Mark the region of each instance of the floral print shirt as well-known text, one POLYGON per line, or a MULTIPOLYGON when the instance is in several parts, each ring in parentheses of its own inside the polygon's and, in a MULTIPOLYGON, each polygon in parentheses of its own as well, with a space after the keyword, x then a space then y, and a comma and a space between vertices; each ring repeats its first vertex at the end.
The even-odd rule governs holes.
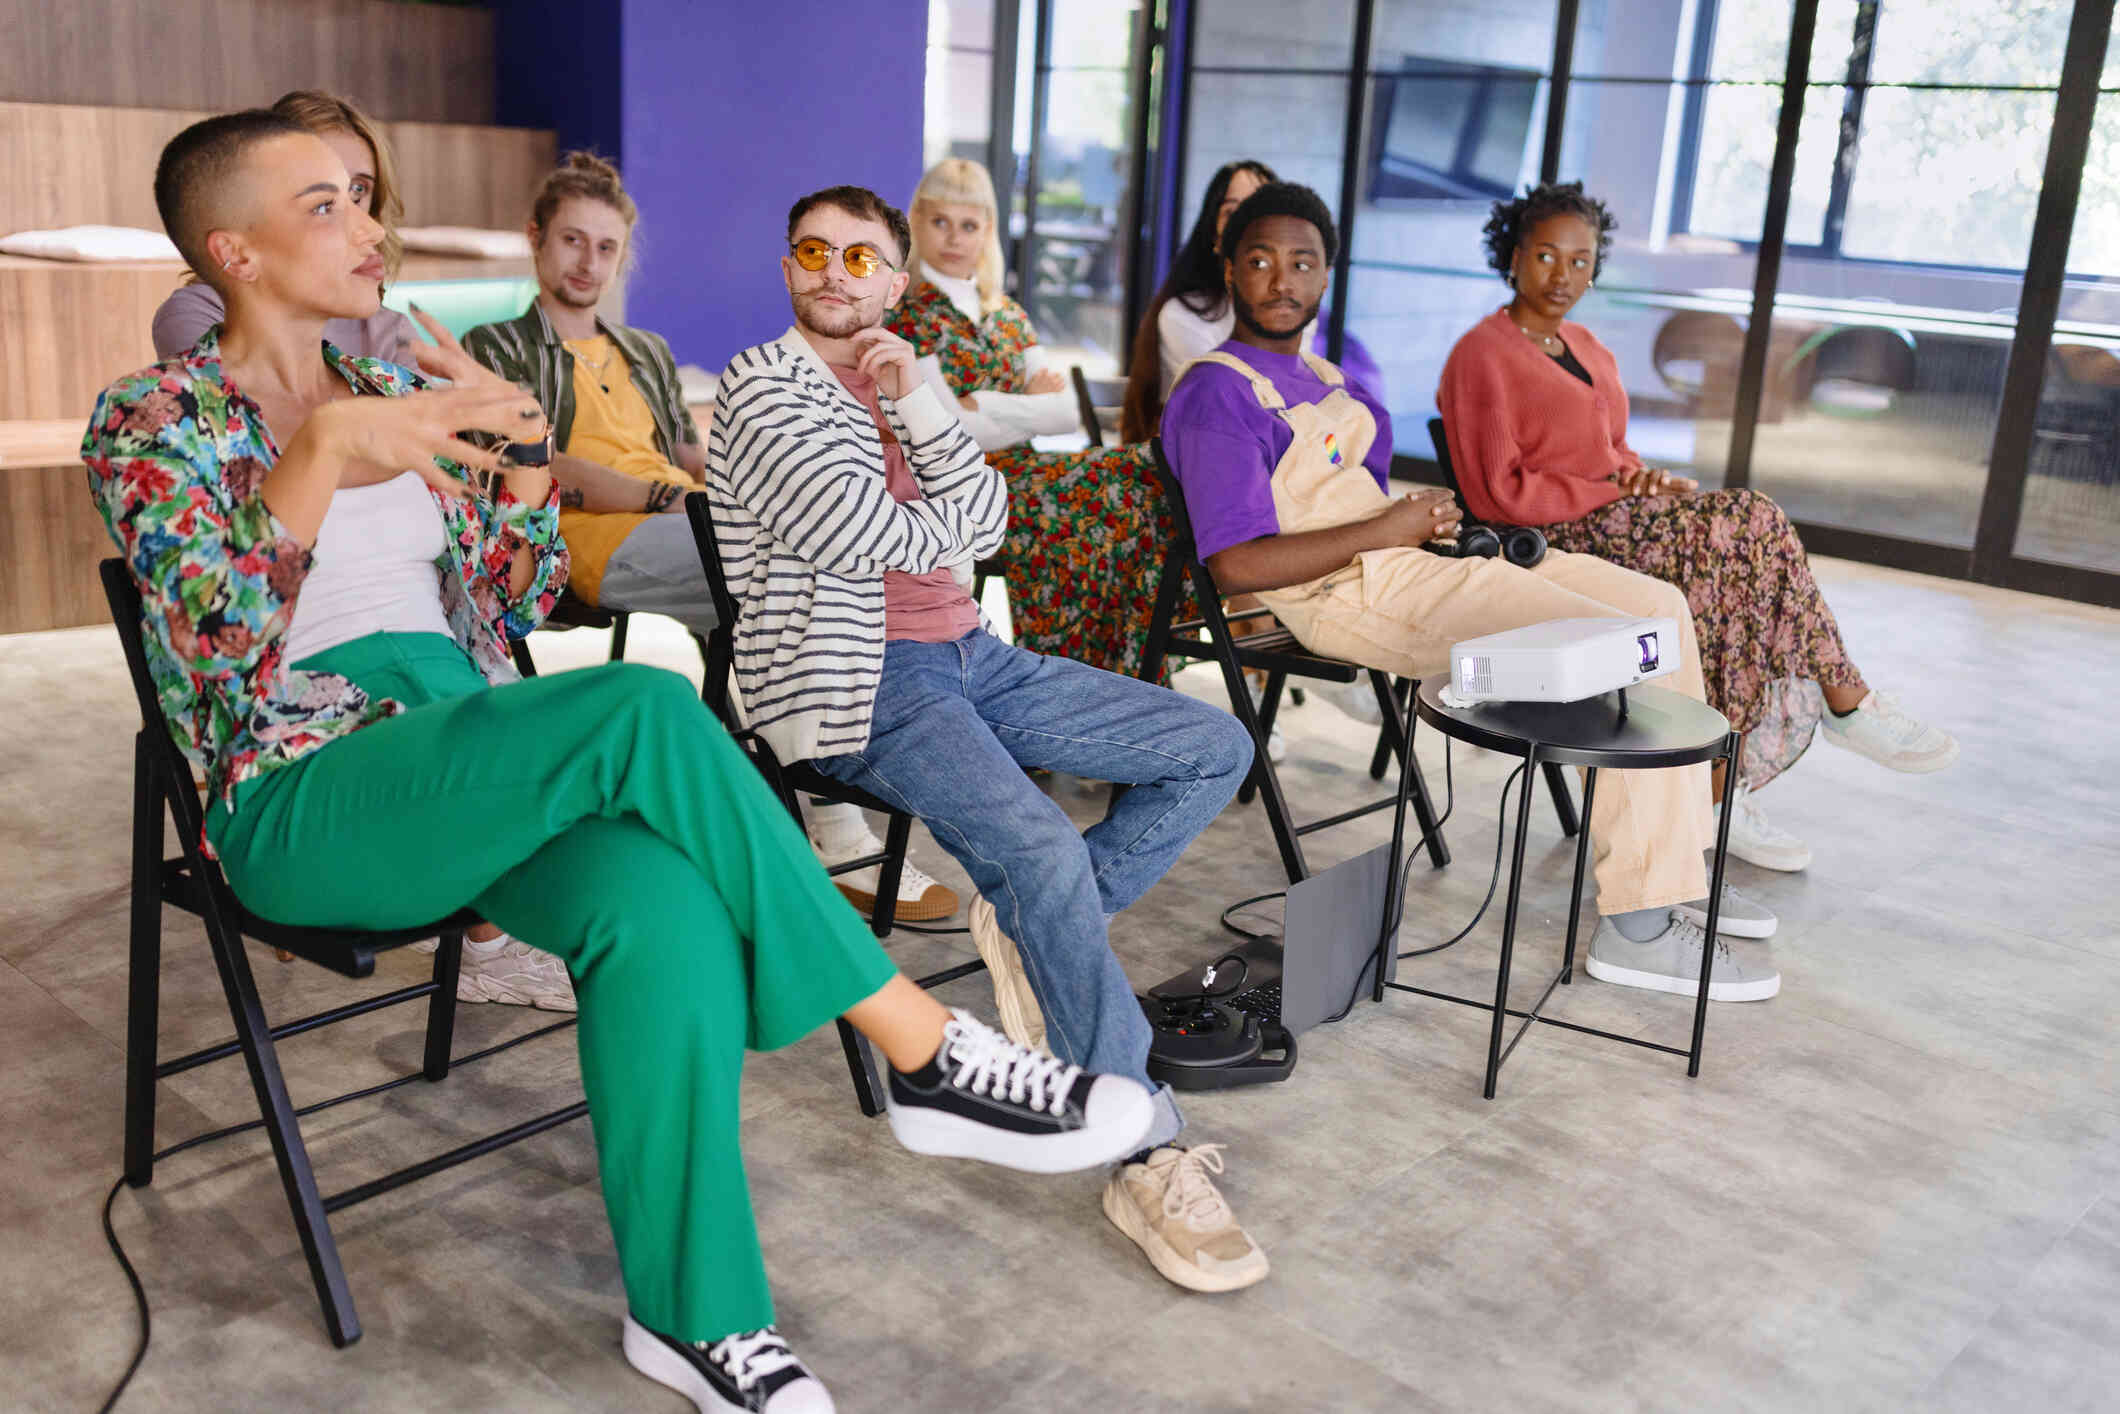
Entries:
POLYGON ((1017 302, 1006 299, 974 325, 937 286, 925 278, 916 280, 887 319, 886 327, 912 344, 918 357, 936 354, 947 383, 958 397, 988 390, 1012 393, 1026 393, 1029 377, 1024 352, 1039 342, 1027 314, 1017 302))
MULTIPOLYGON (((204 771, 212 793, 231 806, 235 786, 403 709, 402 703, 369 696, 343 676, 290 669, 281 661, 286 636, 312 556, 261 499, 262 482, 279 455, 257 404, 228 381, 220 365, 218 328, 182 355, 116 381, 98 398, 81 449, 96 504, 142 595, 146 654, 165 721, 187 758, 204 771)), ((499 482, 462 500, 436 494, 449 545, 437 563, 444 608, 455 637, 491 683, 515 679, 505 640, 526 635, 542 623, 567 575, 567 557, 558 533, 557 486, 540 506, 526 505, 499 482), (511 597, 506 588, 513 556, 527 545, 534 569, 524 594, 511 597)), ((358 395, 397 396, 426 386, 418 375, 382 360, 346 355, 325 341, 322 356, 358 395)))

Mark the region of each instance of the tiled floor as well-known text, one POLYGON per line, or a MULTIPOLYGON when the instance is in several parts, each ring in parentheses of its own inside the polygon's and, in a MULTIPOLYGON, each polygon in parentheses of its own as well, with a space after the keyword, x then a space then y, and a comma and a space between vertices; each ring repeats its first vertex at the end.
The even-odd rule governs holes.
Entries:
MULTIPOLYGON (((2105 1410, 2120 1387, 2120 748, 2120 615, 1827 561, 1821 575, 1868 675, 1962 735, 1964 761, 1943 777, 1899 777, 1822 745, 1761 800, 1817 849, 1807 874, 1734 873, 1782 912, 1780 998, 1711 1014, 1704 1074, 1689 1082, 1678 1062, 1542 1027, 1511 1060, 1496 1102, 1478 1097, 1483 1015, 1404 995, 1308 1036, 1289 1084, 1190 1100, 1194 1137, 1229 1144, 1226 1189, 1275 1262, 1267 1284, 1227 1298, 1192 1297, 1164 1284, 1097 1213, 1095 1176, 1044 1179, 911 1158, 856 1112, 832 1035, 753 1061, 746 1090, 748 1163, 784 1327, 848 1410, 2105 1410)), ((124 1410, 676 1410, 680 1402, 632 1374, 615 1351, 621 1298, 586 1129, 577 1124, 348 1212, 336 1228, 367 1335, 343 1353, 326 1342, 265 1144, 250 1135, 166 1161, 151 1189, 119 1196, 115 1219, 154 1299, 154 1344, 124 1410)), ((90 1409, 123 1369, 135 1336, 130 1296, 98 1230, 97 1208, 119 1162, 130 699, 108 630, 0 638, 0 714, 18 744, 0 767, 0 1407, 90 1409)), ((578 1092, 571 1043, 559 1037, 313 1120, 311 1151, 331 1188, 569 1100, 578 1092)), ((1214 948, 1216 911, 1277 873, 1262 815, 1234 807, 1114 930, 1114 946, 1144 984, 1214 948)), ((1408 942, 1448 937, 1485 893, 1503 761, 1459 751, 1452 868, 1412 875, 1408 942)), ((317 1098, 417 1066, 417 1017, 372 1015, 281 1048, 297 1098, 317 1098)), ((1289 716, 1291 793, 1316 804, 1362 787, 1370 734, 1316 701, 1289 716)), ((227 1030, 216 978, 194 926, 169 919, 162 1045, 200 1045, 227 1030)), ((239 1064, 181 1075, 161 1092, 164 1142, 254 1113, 239 1064)), ((1524 979, 1565 916, 1569 856, 1544 809, 1534 819, 1524 979)), ((1684 1036, 1686 1002, 1584 982, 1558 1004, 1567 1018, 1684 1036)), ((270 1013, 287 1018, 361 990, 256 953, 270 1013)), ((1492 923, 1456 950, 1408 967, 1458 990, 1492 977, 1492 923)), ((530 1028, 540 1018, 474 1006, 459 1020, 460 1051, 530 1028)), ((634 655, 692 669, 689 645, 644 622, 634 655)), ((537 640, 548 669, 601 651, 579 634, 537 640)), ((1321 863, 1382 837, 1374 820, 1318 842, 1321 863)), ((956 940, 901 937, 892 950, 911 965, 956 951, 956 940)), ((396 953, 367 987, 405 984, 423 960, 396 953)), ((922 865, 960 879, 923 836, 922 865)), ((990 1008, 976 979, 952 998, 990 1008)), ((1441 742, 1421 748, 1440 786, 1441 742)), ((1100 797, 1068 791, 1084 819, 1100 797)))

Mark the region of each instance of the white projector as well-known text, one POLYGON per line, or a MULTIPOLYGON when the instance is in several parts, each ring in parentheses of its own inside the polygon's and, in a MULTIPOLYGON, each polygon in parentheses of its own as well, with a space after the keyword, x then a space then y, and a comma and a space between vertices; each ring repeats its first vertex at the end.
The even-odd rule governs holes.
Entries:
POLYGON ((1669 674, 1679 666, 1678 625, 1668 618, 1577 618, 1550 621, 1457 643, 1453 649, 1450 700, 1460 706, 1489 701, 1572 702, 1669 674))

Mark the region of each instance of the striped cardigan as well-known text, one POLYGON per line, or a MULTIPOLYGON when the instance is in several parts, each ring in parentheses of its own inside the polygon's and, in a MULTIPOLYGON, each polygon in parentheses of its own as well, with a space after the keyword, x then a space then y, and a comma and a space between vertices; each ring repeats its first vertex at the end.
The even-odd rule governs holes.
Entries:
POLYGON ((1007 522, 1007 486, 945 404, 924 383, 903 399, 882 398, 885 416, 926 499, 900 504, 887 491, 881 438, 865 406, 851 395, 800 333, 791 328, 782 338, 735 354, 723 374, 708 443, 707 488, 728 585, 740 605, 734 632, 734 668, 747 719, 784 761, 848 754, 866 746, 884 648, 884 571, 922 573, 948 566, 968 583, 972 561, 999 548, 1007 522))

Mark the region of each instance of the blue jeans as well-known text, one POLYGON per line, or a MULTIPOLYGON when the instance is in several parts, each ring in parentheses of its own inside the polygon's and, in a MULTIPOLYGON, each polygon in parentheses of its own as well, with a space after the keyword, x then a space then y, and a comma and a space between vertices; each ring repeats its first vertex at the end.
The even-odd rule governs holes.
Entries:
MULTIPOLYGON (((920 818, 996 910, 1001 929, 1018 944, 1056 1056, 1091 1070, 1129 1076, 1155 1089, 1145 1070, 1151 1034, 1128 979, 1109 946, 1106 921, 1145 893, 1233 797, 1251 764, 1251 740, 1233 716, 1170 690, 1068 660, 1028 653, 979 630, 951 643, 931 644, 902 640, 887 643, 868 744, 859 752, 816 760, 816 768, 920 818), (1034 766, 1127 785, 1102 821, 1079 835, 1063 810, 1023 774, 1034 766)), ((1167 1142, 1183 1124, 1166 1090, 1148 1144, 1167 1142)))

